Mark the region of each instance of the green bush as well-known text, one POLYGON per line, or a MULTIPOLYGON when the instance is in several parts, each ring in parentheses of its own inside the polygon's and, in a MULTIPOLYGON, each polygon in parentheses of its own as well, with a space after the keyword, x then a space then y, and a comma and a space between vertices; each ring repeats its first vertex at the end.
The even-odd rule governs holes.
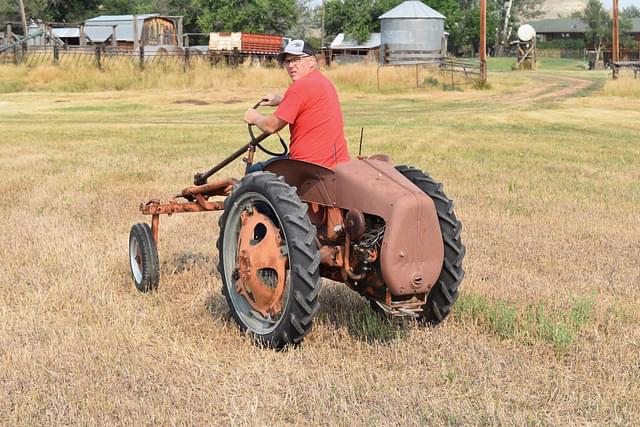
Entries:
POLYGON ((585 49, 585 43, 583 39, 557 39, 553 40, 544 42, 537 42, 537 49, 585 49))

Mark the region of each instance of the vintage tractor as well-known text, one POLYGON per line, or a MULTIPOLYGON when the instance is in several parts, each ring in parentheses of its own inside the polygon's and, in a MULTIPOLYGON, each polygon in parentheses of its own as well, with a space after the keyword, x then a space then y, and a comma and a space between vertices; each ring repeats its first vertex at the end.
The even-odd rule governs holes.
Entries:
POLYGON ((164 214, 223 210, 219 219, 220 233, 217 243, 222 290, 234 319, 243 331, 247 331, 261 344, 276 348, 300 343, 311 329, 313 317, 319 308, 318 298, 322 277, 344 283, 368 299, 373 309, 386 316, 409 316, 431 324, 438 324, 448 315, 458 295, 458 288, 464 274, 461 264, 466 251, 461 242, 461 224, 454 214, 452 201, 443 193, 442 186, 427 174, 409 166, 394 166, 386 155, 362 156, 331 169, 297 160, 281 159, 268 164, 263 171, 245 174, 240 180, 224 179, 208 182, 211 176, 246 152, 247 169, 252 165, 256 146, 271 155, 286 155, 287 145, 280 139, 284 151, 275 154, 259 144, 270 135, 265 133, 255 137, 249 125, 250 142, 207 172, 195 174, 194 183, 166 204, 154 199, 140 205, 141 212, 152 217, 151 226, 143 222, 132 227, 129 241, 130 265, 136 287, 143 292, 155 289, 159 283, 158 239, 159 217, 164 214))

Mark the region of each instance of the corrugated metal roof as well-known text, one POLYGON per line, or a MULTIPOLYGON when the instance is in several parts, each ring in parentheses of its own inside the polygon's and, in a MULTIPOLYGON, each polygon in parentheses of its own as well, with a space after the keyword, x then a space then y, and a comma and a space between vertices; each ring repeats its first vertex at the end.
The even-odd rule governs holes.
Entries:
POLYGON ((330 49, 370 49, 379 48, 381 44, 381 33, 371 33, 370 37, 366 42, 360 43, 353 39, 345 38, 344 33, 339 33, 330 45, 330 49))
MULTIPOLYGON (((89 25, 90 23, 111 24, 111 23, 116 24, 123 22, 127 22, 131 23, 134 15, 102 15, 86 20, 84 25, 89 25)), ((159 13, 154 13, 150 14, 144 14, 136 15, 138 20, 143 20, 152 17, 159 16, 159 13)))
POLYGON ((68 28, 53 28, 52 31, 53 35, 59 38, 79 38, 79 28, 75 28, 72 27, 68 28))
POLYGON ((440 19, 446 19, 446 17, 423 3, 419 1, 406 1, 380 16, 378 19, 407 18, 440 19))
MULTIPOLYGON (((132 42, 134 40, 133 33, 133 15, 104 15, 85 20, 85 35, 94 42, 104 43, 111 36, 113 31, 112 27, 116 24, 116 37, 118 41, 128 41, 132 42)), ((146 14, 136 15, 137 33, 137 38, 140 39, 142 32, 144 21, 149 18, 160 16, 158 13, 146 14)))
MULTIPOLYGON (((112 36, 113 31, 112 26, 105 26, 103 27, 85 27, 85 34, 87 38, 94 42, 103 43, 112 36)), ((133 41, 133 26, 125 27, 118 25, 116 29, 116 36, 117 40, 126 41, 133 41)), ((139 37, 141 34, 142 28, 140 28, 142 24, 138 24, 138 29, 139 37)))
POLYGON ((580 18, 560 18, 558 19, 547 19, 528 22, 536 31, 537 34, 544 33, 584 33, 589 28, 580 18))

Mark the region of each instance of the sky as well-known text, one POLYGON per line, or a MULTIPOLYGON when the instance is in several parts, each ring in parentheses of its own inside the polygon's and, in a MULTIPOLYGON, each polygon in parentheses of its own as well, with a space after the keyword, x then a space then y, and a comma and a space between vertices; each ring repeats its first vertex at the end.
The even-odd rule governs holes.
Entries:
MULTIPOLYGON (((619 0, 618 2, 619 6, 619 10, 622 10, 624 7, 633 5, 639 8, 640 8, 640 0, 619 0)), ((612 0, 603 0, 603 4, 607 9, 611 8, 612 4, 612 0)))

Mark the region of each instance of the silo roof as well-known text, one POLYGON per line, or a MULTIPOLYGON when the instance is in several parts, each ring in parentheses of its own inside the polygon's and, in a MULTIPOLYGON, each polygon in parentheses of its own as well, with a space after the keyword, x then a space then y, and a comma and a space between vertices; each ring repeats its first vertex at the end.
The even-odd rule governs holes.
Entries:
POLYGON ((446 19, 446 17, 435 10, 426 5, 420 1, 406 1, 382 15, 377 19, 406 18, 446 19))

